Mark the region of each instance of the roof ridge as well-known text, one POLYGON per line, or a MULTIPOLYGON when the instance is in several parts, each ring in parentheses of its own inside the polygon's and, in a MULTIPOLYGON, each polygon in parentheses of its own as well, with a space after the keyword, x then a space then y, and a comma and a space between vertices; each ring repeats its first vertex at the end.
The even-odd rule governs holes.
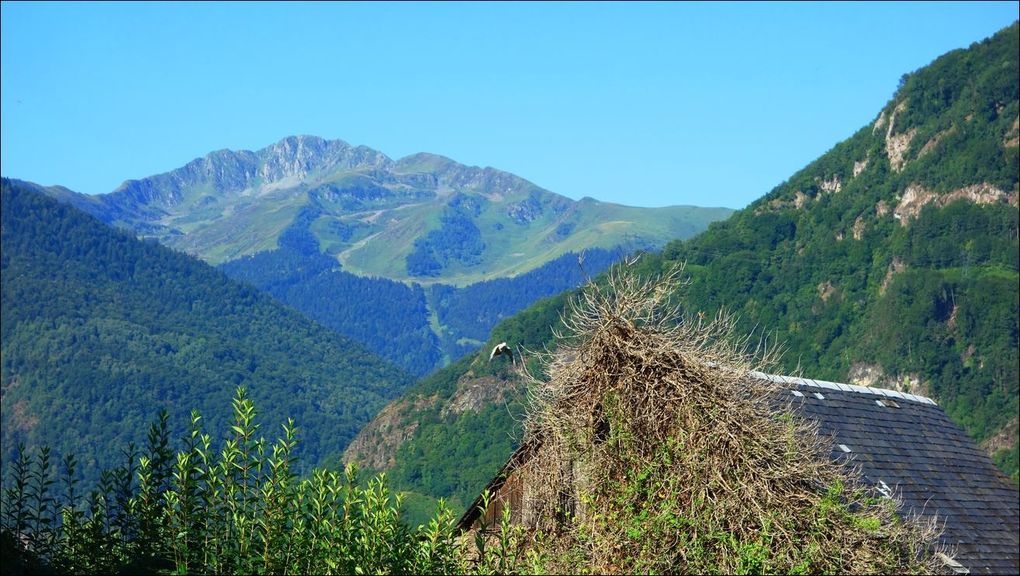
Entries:
POLYGON ((887 389, 840 383, 789 376, 769 374, 757 371, 749 371, 749 375, 755 378, 781 384, 805 386, 863 394, 869 394, 937 406, 935 401, 926 397, 887 389))

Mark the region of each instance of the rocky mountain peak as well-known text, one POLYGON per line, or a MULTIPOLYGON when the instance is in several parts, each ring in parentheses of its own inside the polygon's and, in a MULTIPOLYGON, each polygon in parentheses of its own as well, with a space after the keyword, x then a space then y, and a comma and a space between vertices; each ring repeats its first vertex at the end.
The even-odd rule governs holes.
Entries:
POLYGON ((303 180, 310 174, 318 172, 327 172, 339 169, 347 170, 364 169, 384 169, 390 167, 394 162, 384 154, 365 146, 353 146, 342 140, 328 140, 315 136, 300 135, 287 137, 257 153, 260 159, 259 176, 267 183, 276 182, 288 178, 303 180))
POLYGON ((258 185, 288 184, 295 185, 317 175, 324 175, 337 171, 389 169, 394 162, 384 154, 365 146, 353 146, 342 140, 328 140, 315 136, 300 135, 287 137, 272 145, 254 152, 247 150, 218 150, 196 159, 178 169, 139 180, 127 180, 109 196, 139 204, 172 207, 183 201, 188 191, 194 189, 205 189, 221 194, 237 193, 258 185))

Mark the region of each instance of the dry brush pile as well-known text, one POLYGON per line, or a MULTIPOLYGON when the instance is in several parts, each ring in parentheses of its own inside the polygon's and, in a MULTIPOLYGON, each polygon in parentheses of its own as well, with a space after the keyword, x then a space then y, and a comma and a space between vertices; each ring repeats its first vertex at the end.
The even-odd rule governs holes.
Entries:
POLYGON ((900 573, 941 571, 942 563, 935 559, 937 532, 935 523, 899 517, 896 501, 884 498, 864 485, 855 471, 830 460, 831 439, 819 436, 816 426, 793 415, 770 384, 745 376, 751 370, 768 370, 776 353, 761 341, 735 335, 732 320, 723 314, 709 320, 685 316, 676 299, 682 268, 649 281, 624 273, 612 274, 603 286, 589 285, 566 315, 558 349, 544 358, 545 378, 532 377, 525 441, 538 448, 518 472, 527 486, 524 522, 532 527, 548 557, 548 571, 732 573, 763 572, 798 573, 900 573))

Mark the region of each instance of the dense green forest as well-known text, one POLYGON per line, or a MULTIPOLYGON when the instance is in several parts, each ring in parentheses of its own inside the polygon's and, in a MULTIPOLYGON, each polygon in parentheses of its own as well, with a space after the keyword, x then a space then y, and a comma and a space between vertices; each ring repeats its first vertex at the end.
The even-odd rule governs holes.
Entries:
MULTIPOLYGON (((1020 95, 1018 27, 1014 25, 989 39, 941 57, 930 66, 904 77, 900 90, 882 113, 893 128, 869 125, 725 223, 713 226, 694 241, 672 243, 662 253, 661 262, 686 261, 693 280, 688 296, 690 305, 709 313, 724 306, 741 314, 743 328, 766 327, 788 346, 783 368, 817 378, 848 381, 864 368, 877 366, 884 375, 875 385, 904 387, 932 397, 980 443, 1018 418, 1018 270, 1020 266, 1017 196, 1020 161, 1016 140, 1020 95), (900 134, 913 135, 898 170, 888 159, 890 140, 900 134), (911 190, 925 190, 931 201, 911 202, 911 190), (822 182, 842 181, 839 191, 825 192, 822 182), (866 161, 868 166, 855 175, 855 164, 866 161)), ((1016 436, 995 457, 1007 473, 1017 479, 1016 436)))
POLYGON ((364 344, 370 350, 416 375, 421 375, 433 369, 443 357, 439 341, 430 328, 425 293, 419 285, 411 286, 387 279, 362 277, 338 269, 336 260, 320 253, 305 253, 286 245, 276 250, 263 252, 224 264, 221 268, 228 276, 247 283, 270 294, 279 301, 298 310, 308 317, 337 332, 364 344))
MULTIPOLYGON (((249 283, 318 322, 367 346, 370 350, 419 377, 448 364, 484 341, 495 322, 526 307, 536 298, 578 286, 574 254, 590 250, 615 252, 649 247, 660 248, 672 239, 689 237, 732 213, 730 209, 681 206, 638 208, 598 202, 588 198, 576 202, 540 188, 521 178, 495 169, 464 166, 446 158, 422 153, 397 161, 366 147, 310 136, 288 137, 256 152, 220 150, 170 172, 128 181, 111 194, 85 195, 57 186, 32 186, 103 221, 218 265, 231 277, 249 283), (508 283, 484 284, 495 278, 511 279, 508 283), (471 286, 468 294, 457 290, 471 286)), ((600 272, 605 263, 593 252, 588 273, 600 272)))
MULTIPOLYGON (((645 254, 631 269, 650 276, 685 261, 690 283, 681 296, 688 312, 710 315, 723 308, 738 315, 740 331, 766 335, 786 348, 778 370, 811 378, 869 384, 933 397, 978 443, 984 443, 1001 469, 1017 481, 1018 349, 1020 345, 1018 207, 1018 28, 1016 24, 991 38, 939 58, 932 65, 904 76, 900 89, 876 120, 746 208, 693 239, 671 243, 659 254, 645 254), (891 143, 904 133, 912 136, 900 159, 891 143)), ((557 345, 552 333, 568 295, 545 300, 499 325, 478 353, 418 383, 394 406, 401 417, 392 427, 401 431, 403 422, 420 422, 406 441, 379 444, 396 456, 389 470, 394 487, 461 502, 476 495, 518 442, 520 385, 506 364, 487 364, 488 348, 501 340, 532 351, 557 345), (496 390, 477 409, 458 412, 447 408, 475 386, 496 390), (457 445, 465 443, 480 447, 473 461, 457 445)), ((373 423, 361 434, 384 439, 386 433, 373 423)))
POLYGON ((472 351, 489 336, 492 329, 501 319, 511 316, 539 299, 579 286, 588 274, 598 274, 623 255, 621 250, 590 249, 582 255, 567 253, 537 268, 514 277, 483 281, 460 288, 439 283, 424 287, 376 277, 359 276, 343 270, 335 259, 318 251, 318 243, 307 229, 307 219, 299 218, 281 237, 279 248, 228 262, 219 267, 230 277, 251 284, 323 325, 364 344, 368 349, 417 376, 422 376, 472 351))
MULTIPOLYGON (((265 409, 265 426, 275 431, 291 416, 303 424, 301 456, 304 467, 336 458, 355 434, 387 401, 398 395, 411 382, 406 373, 376 357, 359 344, 310 321, 253 288, 242 285, 196 259, 112 229, 93 218, 36 192, 32 187, 4 179, 2 193, 2 443, 5 468, 19 442, 34 448, 46 444, 59 453, 80 452, 83 478, 93 484, 101 470, 120 462, 120 451, 131 442, 141 445, 146 424, 159 410, 187 405, 213 415, 207 423, 212 431, 221 431, 226 422, 216 417, 237 386, 244 385, 265 409)), ((184 430, 188 414, 171 409, 173 430, 184 430)))
POLYGON ((602 272, 625 255, 624 249, 609 250, 596 248, 585 251, 581 254, 567 253, 538 268, 511 278, 501 278, 480 282, 459 289, 441 283, 429 286, 429 296, 441 323, 461 338, 470 339, 459 356, 474 350, 478 344, 487 341, 492 330, 500 321, 526 308, 538 300, 580 286, 590 277, 602 272))

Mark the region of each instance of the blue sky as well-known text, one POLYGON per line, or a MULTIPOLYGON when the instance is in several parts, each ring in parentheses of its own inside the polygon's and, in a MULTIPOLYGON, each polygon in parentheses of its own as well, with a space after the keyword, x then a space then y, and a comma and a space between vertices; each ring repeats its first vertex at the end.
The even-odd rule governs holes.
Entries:
POLYGON ((1019 2, 801 3, 286 3, 37 4, 3 2, 0 17, 0 160, 2 175, 94 193, 110 192, 124 180, 165 172, 217 149, 258 149, 292 134, 312 134, 369 146, 396 158, 424 150, 465 163, 506 169, 560 194, 642 206, 681 204, 743 207, 876 117, 904 73, 922 67, 941 54, 985 38, 1017 19, 1019 2))

